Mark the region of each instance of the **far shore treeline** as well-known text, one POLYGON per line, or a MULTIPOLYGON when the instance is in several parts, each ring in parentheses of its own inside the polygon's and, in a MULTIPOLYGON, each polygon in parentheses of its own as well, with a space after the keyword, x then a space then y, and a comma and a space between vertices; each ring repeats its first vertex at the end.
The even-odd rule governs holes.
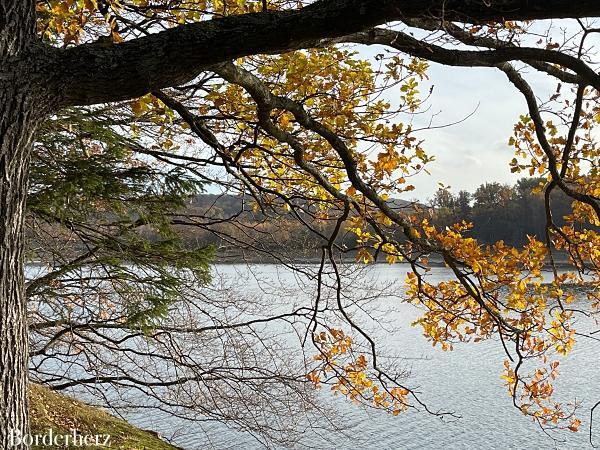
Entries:
MULTIPOLYGON (((441 188, 431 200, 423 201, 389 200, 397 209, 407 214, 416 213, 427 216, 431 223, 439 227, 446 227, 463 220, 473 224, 468 234, 483 244, 490 244, 502 239, 507 245, 518 246, 527 242, 527 235, 544 240, 546 219, 543 194, 535 189, 544 181, 538 178, 523 178, 512 186, 495 182, 482 184, 474 192, 462 191, 454 192, 448 188, 441 188)), ((253 200, 229 195, 202 194, 192 199, 185 213, 215 219, 238 218, 234 221, 226 221, 219 227, 212 226, 210 230, 199 227, 186 230, 186 245, 195 246, 212 243, 222 250, 216 253, 222 258, 236 260, 241 256, 230 243, 238 239, 246 241, 248 235, 264 249, 285 247, 299 258, 311 259, 318 256, 321 243, 318 237, 297 221, 280 216, 276 220, 253 208, 253 200)), ((563 217, 570 212, 570 198, 556 190, 550 198, 554 220, 561 227, 564 223, 563 217)), ((351 255, 356 245, 356 237, 353 233, 341 234, 338 241, 346 247, 351 255)), ((335 223, 316 220, 313 215, 307 215, 315 229, 327 232, 335 223)), ((252 257, 251 252, 246 251, 244 257, 252 257)))
MULTIPOLYGON (((216 261, 233 262, 245 260, 254 261, 273 261, 272 255, 286 253, 296 259, 309 261, 318 258, 322 244, 318 231, 327 236, 335 226, 334 222, 319 219, 318 213, 307 211, 303 219, 311 225, 312 231, 296 220, 283 214, 271 214, 257 208, 252 199, 233 195, 204 193, 190 198, 180 217, 175 217, 173 222, 181 224, 184 245, 189 248, 201 248, 209 245, 216 248, 216 261), (189 226, 194 220, 195 226, 189 226)), ((527 242, 527 236, 534 236, 540 240, 544 240, 546 219, 543 194, 537 188, 544 180, 537 178, 523 178, 513 185, 494 182, 482 184, 473 193, 463 190, 456 192, 447 187, 440 188, 432 198, 425 201, 389 199, 394 208, 406 215, 413 214, 427 217, 431 224, 443 228, 462 221, 471 222, 472 228, 465 234, 476 239, 482 244, 489 244, 502 240, 508 245, 519 246, 527 242)), ((570 199, 559 191, 555 191, 550 199, 554 221, 559 227, 564 224, 564 216, 570 212, 570 199)), ((341 233, 337 240, 338 245, 347 250, 348 257, 353 258, 357 247, 355 233, 341 233)), ((159 236, 149 227, 140 227, 139 232, 151 241, 159 236)))
MULTIPOLYGON (((464 191, 454 192, 448 188, 440 188, 430 203, 434 211, 432 222, 438 226, 448 226, 463 220, 472 223, 473 227, 468 233, 472 237, 485 244, 491 244, 501 240, 512 246, 519 246, 527 243, 527 236, 534 236, 539 240, 544 240, 547 220, 543 190, 546 180, 538 178, 522 178, 512 186, 495 182, 482 184, 473 192, 464 191)), ((550 197, 552 216, 556 225, 560 227, 565 224, 564 216, 571 213, 572 200, 561 191, 555 190, 550 197)))

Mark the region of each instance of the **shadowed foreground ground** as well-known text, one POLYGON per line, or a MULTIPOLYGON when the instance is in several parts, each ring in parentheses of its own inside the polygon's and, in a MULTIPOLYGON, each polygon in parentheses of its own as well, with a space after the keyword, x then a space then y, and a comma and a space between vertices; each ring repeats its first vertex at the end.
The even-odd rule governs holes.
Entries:
POLYGON ((89 406, 70 397, 59 394, 41 386, 33 384, 30 387, 30 409, 32 434, 47 435, 51 428, 54 435, 73 435, 73 430, 82 435, 104 435, 109 434, 111 437, 109 447, 92 445, 83 447, 74 445, 66 446, 35 446, 31 448, 40 450, 49 448, 70 450, 79 449, 105 449, 142 450, 177 450, 178 448, 163 441, 152 432, 141 430, 120 419, 115 417, 100 409, 89 406))

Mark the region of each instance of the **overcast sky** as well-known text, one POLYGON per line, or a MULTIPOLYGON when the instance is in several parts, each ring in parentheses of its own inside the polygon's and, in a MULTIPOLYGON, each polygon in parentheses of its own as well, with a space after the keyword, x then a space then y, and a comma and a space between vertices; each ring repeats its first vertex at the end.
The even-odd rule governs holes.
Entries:
MULTIPOLYGON (((433 120, 433 125, 438 126, 464 120, 459 123, 443 128, 424 131, 419 135, 426 140, 424 146, 429 154, 436 155, 436 160, 429 165, 430 176, 423 174, 414 179, 413 183, 417 188, 414 192, 415 197, 421 200, 431 197, 438 187, 438 182, 448 185, 456 192, 463 189, 473 191, 481 184, 487 181, 514 183, 521 175, 510 174, 509 161, 514 157, 514 153, 507 143, 519 115, 526 112, 526 106, 521 95, 508 81, 505 75, 497 69, 485 68, 457 68, 432 64, 429 72, 430 82, 435 87, 431 99, 431 113, 438 113, 433 120)), ((425 122, 429 119, 425 115, 420 121, 425 122)))
MULTIPOLYGON (((430 175, 422 173, 409 180, 417 188, 403 199, 415 199, 423 202, 433 197, 441 182, 453 191, 466 190, 473 192, 481 184, 494 181, 512 184, 528 174, 512 174, 508 163, 515 157, 514 152, 507 144, 520 115, 527 114, 527 107, 523 96, 508 80, 505 74, 496 68, 469 67, 452 67, 430 62, 428 73, 429 80, 422 82, 420 91, 425 96, 433 85, 433 91, 428 101, 428 112, 413 118, 413 128, 425 128, 431 122, 433 128, 419 132, 418 137, 424 140, 423 148, 430 155, 435 155, 436 160, 427 165, 430 175)), ((545 100, 555 92, 557 81, 549 76, 522 64, 517 66, 540 99, 545 100)), ((360 55, 372 61, 375 55, 386 52, 386 48, 378 46, 366 47, 362 46, 358 48, 360 55)), ((383 96, 394 105, 398 103, 399 90, 391 89, 383 96)), ((398 118, 399 121, 412 120, 407 116, 398 118)))
MULTIPOLYGON (((420 136, 426 140, 424 147, 430 155, 436 155, 436 160, 428 165, 431 175, 422 174, 412 180, 416 188, 412 197, 422 201, 431 198, 438 188, 438 181, 450 186, 454 192, 464 189, 472 192, 482 183, 493 181, 512 184, 527 173, 515 174, 510 173, 509 161, 516 155, 507 143, 518 117, 527 113, 527 106, 521 93, 510 84, 505 74, 496 68, 468 68, 450 67, 432 63, 429 70, 429 85, 421 91, 425 93, 430 85, 435 86, 430 101, 432 113, 439 113, 434 119, 433 126, 459 121, 475 112, 463 122, 446 128, 424 131, 420 136)), ((556 91, 557 80, 526 66, 521 73, 532 86, 539 99, 546 100, 556 91)), ((562 20, 538 22, 531 31, 543 33, 551 23, 554 30, 552 34, 557 42, 562 42, 561 34, 572 36, 582 30, 575 21, 562 20)), ((598 51, 600 47, 600 34, 590 34, 585 43, 595 64, 599 64, 598 51)), ((569 95, 569 89, 565 87, 561 92, 572 100, 575 94, 569 95)), ((428 121, 430 115, 420 118, 424 126, 428 121)), ((598 23, 590 21, 587 27, 598 27, 598 23)), ((533 40, 528 45, 538 46, 533 40)), ((370 48, 367 53, 374 52, 370 48)))

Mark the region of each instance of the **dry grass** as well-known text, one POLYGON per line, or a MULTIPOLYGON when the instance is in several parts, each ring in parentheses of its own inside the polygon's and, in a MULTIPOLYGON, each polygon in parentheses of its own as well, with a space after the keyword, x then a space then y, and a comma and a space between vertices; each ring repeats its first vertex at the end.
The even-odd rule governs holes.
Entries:
POLYGON ((161 440, 155 433, 139 429, 122 420, 115 417, 100 409, 92 407, 74 399, 57 393, 41 386, 32 384, 30 388, 30 411, 32 434, 48 435, 48 430, 52 429, 54 435, 71 435, 73 430, 82 435, 110 435, 111 439, 108 447, 92 445, 84 447, 70 446, 55 447, 41 446, 33 446, 32 449, 46 449, 50 448, 67 450, 84 449, 88 450, 97 449, 150 450, 176 450, 177 448, 161 440))

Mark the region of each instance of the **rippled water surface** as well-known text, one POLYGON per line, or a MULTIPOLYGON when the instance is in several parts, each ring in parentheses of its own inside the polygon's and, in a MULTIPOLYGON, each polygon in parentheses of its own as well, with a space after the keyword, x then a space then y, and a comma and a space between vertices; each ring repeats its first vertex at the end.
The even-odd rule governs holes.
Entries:
MULTIPOLYGON (((364 449, 544 449, 556 448, 569 449, 591 448, 588 435, 589 410, 600 397, 600 346, 596 346, 592 340, 580 340, 569 357, 561 361, 561 378, 556 382, 557 400, 567 402, 576 399, 582 402, 579 415, 583 422, 579 433, 562 432, 556 436, 566 442, 555 442, 513 407, 500 377, 505 356, 498 341, 489 341, 473 344, 456 345, 453 352, 444 352, 438 347, 434 348, 423 338, 419 329, 411 326, 412 320, 418 316, 418 310, 391 298, 377 299, 374 309, 381 311, 390 310, 384 316, 399 328, 391 334, 381 330, 376 332, 387 347, 404 356, 411 373, 408 385, 418 386, 423 398, 432 409, 452 410, 462 418, 449 423, 423 412, 409 412, 395 417, 373 410, 368 411, 349 403, 342 398, 322 393, 323 400, 338 410, 350 428, 345 436, 335 436, 334 442, 326 438, 330 435, 307 431, 303 443, 315 448, 364 449)), ((192 424, 145 411, 143 414, 130 413, 128 419, 140 426, 156 430, 166 436, 171 436, 175 443, 187 449, 259 449, 265 447, 251 436, 228 428, 219 424, 192 424)), ((295 287, 294 276, 280 267, 265 265, 252 269, 274 282, 295 287)), ((378 265, 369 270, 381 282, 403 280, 407 267, 378 265)), ((217 272, 225 276, 237 276, 246 268, 233 266, 217 266, 217 272)), ((288 298, 278 298, 280 302, 301 302, 306 296, 306 304, 310 305, 311 297, 299 288, 297 294, 288 298)), ((432 280, 442 280, 450 275, 445 268, 437 268, 432 270, 432 280)), ((247 290, 257 289, 256 281, 248 281, 247 290)), ((595 440, 600 446, 600 427, 596 427, 595 440)), ((600 423, 600 411, 596 420, 600 423)))

